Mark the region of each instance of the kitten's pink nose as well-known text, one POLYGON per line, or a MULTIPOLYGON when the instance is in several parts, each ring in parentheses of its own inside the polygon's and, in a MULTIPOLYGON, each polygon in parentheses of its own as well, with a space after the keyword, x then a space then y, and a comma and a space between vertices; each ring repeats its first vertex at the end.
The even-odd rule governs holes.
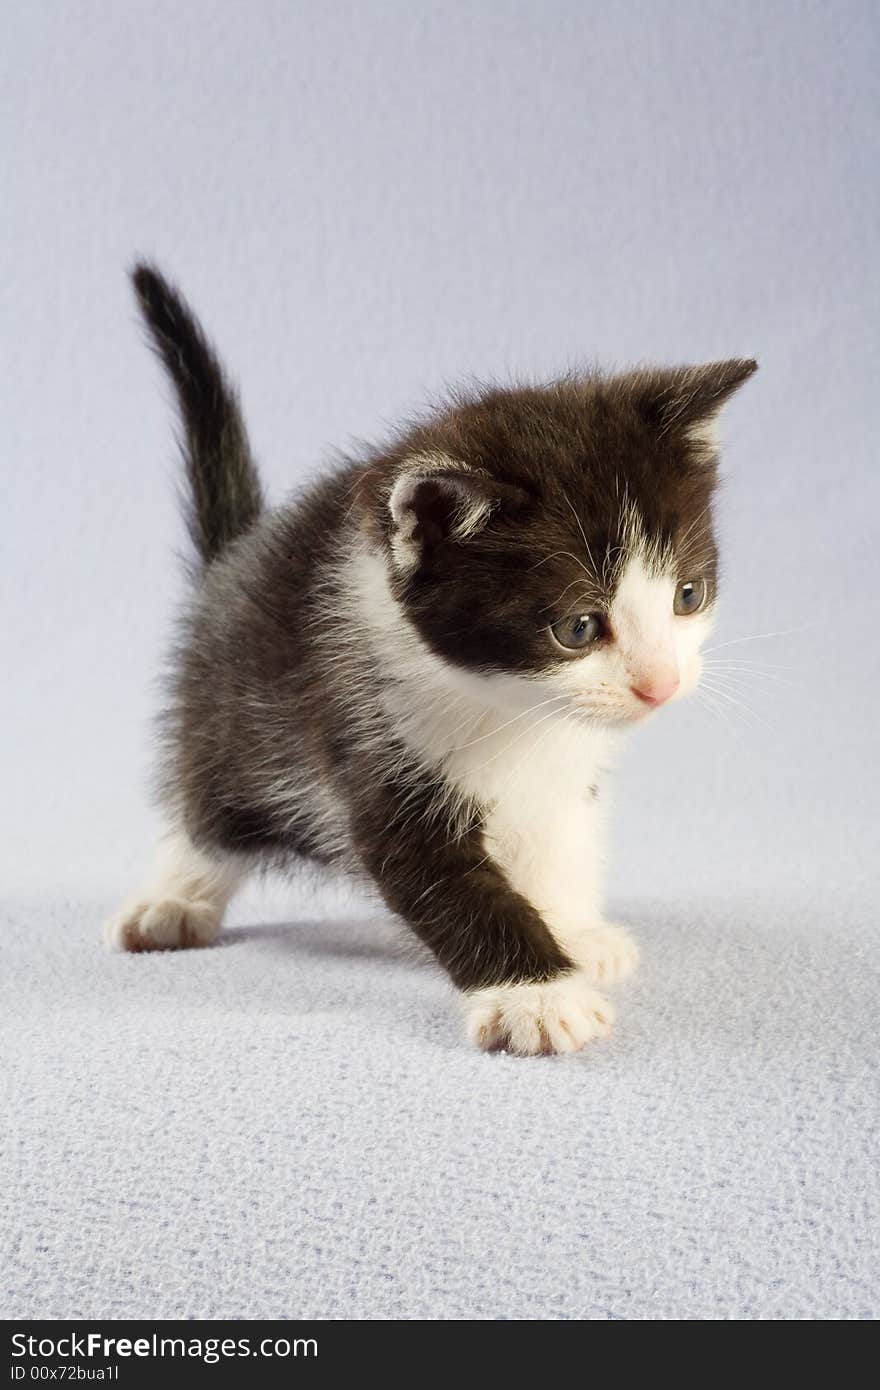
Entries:
POLYGON ((678 673, 670 675, 665 674, 654 677, 644 677, 630 687, 632 692, 645 703, 651 706, 658 706, 668 701, 678 690, 680 683, 678 673))

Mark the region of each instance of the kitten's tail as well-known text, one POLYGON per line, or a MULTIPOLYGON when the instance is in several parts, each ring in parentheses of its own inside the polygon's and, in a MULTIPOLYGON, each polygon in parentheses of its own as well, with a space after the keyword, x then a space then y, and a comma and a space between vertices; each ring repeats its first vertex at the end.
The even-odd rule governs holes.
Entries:
POLYGON ((190 535, 205 566, 211 562, 234 539, 252 526, 264 507, 263 494, 236 395, 202 329, 184 301, 156 269, 142 262, 132 270, 132 281, 156 351, 173 382, 177 395, 182 427, 181 445, 189 488, 187 519, 190 535))

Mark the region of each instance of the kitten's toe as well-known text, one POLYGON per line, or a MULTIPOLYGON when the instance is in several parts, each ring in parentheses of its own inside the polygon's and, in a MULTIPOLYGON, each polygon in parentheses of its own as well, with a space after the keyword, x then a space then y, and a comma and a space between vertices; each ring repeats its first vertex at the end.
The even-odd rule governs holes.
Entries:
POLYGON ((168 897, 159 899, 137 901, 120 911, 106 923, 105 934, 108 945, 119 950, 134 952, 204 946, 213 943, 221 924, 221 917, 214 904, 204 901, 168 897))
POLYGON ((581 973, 540 984, 524 984, 483 989, 469 995, 468 1032, 471 1041, 485 1050, 505 1050, 521 1055, 577 1052, 588 1042, 608 1034, 614 1017, 612 1006, 587 983, 581 973))
POLYGON ((622 928, 607 923, 586 931, 578 941, 575 950, 576 959, 581 970, 594 982, 606 985, 614 984, 630 976, 638 965, 640 954, 636 941, 622 928))

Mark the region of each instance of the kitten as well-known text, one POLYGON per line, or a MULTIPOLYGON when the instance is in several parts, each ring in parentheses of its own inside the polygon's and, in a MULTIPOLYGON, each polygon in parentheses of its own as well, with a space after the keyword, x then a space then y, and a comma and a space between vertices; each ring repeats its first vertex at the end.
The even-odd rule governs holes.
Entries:
POLYGON ((542 388, 490 389, 463 396, 366 458, 346 463, 290 506, 267 512, 237 401, 204 334, 180 297, 154 269, 141 264, 132 275, 143 315, 179 398, 192 535, 201 565, 177 656, 167 725, 163 791, 169 831, 152 880, 107 926, 110 943, 132 951, 208 944, 215 938, 229 900, 250 868, 311 859, 365 876, 433 953, 466 999, 469 1035, 478 1045, 525 1054, 574 1051, 608 1031, 614 1012, 595 985, 611 985, 634 969, 638 949, 625 931, 604 921, 600 908, 598 786, 621 732, 695 687, 717 594, 717 559, 710 512, 717 473, 714 417, 757 364, 738 359, 701 366, 567 377, 542 388))

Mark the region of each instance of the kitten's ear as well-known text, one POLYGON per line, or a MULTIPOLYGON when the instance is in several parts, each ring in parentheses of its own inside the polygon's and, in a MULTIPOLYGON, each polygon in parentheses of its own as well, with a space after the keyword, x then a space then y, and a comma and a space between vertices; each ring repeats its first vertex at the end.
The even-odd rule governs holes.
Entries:
POLYGON ((465 542, 484 528, 493 512, 505 503, 522 505, 527 495, 520 489, 469 469, 453 460, 433 456, 429 459, 412 459, 393 484, 388 500, 392 528, 391 541, 394 558, 400 568, 413 568, 424 551, 446 540, 465 542))
POLYGON ((680 434, 706 458, 714 458, 718 447, 716 425, 718 413, 729 398, 758 368, 755 359, 730 359, 700 366, 679 368, 666 373, 655 394, 652 403, 657 415, 660 435, 680 434))

